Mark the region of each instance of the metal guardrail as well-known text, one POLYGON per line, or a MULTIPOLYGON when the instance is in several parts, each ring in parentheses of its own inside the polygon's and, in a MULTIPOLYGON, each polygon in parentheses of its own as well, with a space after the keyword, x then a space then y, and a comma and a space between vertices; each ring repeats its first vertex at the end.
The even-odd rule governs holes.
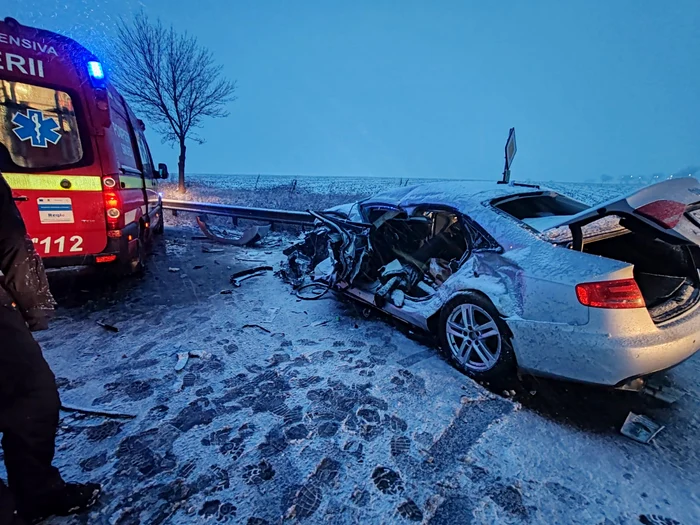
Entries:
POLYGON ((224 216, 232 217, 235 223, 238 219, 243 219, 261 221, 272 223, 279 223, 303 225, 313 225, 315 218, 307 212, 299 211, 281 210, 247 207, 213 203, 192 202, 169 199, 163 199, 162 202, 164 209, 173 211, 174 215, 178 212, 186 212, 224 216))

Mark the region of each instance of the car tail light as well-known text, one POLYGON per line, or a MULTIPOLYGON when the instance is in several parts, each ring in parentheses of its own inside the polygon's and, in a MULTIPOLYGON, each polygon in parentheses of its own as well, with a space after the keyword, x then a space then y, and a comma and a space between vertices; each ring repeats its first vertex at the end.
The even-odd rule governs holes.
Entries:
POLYGON ((581 304, 592 307, 601 308, 619 309, 640 308, 645 307, 645 302, 638 285, 634 279, 621 279, 623 280, 606 281, 578 284, 576 287, 576 294, 581 304))
POLYGON ((686 205, 679 202, 667 200, 658 200, 645 205, 635 210, 640 215, 652 220, 667 229, 673 229, 678 225, 686 209, 686 205))
POLYGON ((97 256, 95 259, 96 263, 107 263, 115 261, 117 259, 117 255, 106 255, 102 256, 97 256))

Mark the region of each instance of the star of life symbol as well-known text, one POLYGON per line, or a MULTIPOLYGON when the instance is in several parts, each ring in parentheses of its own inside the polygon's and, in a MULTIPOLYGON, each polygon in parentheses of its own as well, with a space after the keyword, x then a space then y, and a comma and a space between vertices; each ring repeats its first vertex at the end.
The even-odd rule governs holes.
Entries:
POLYGON ((56 145, 62 136, 57 131, 61 130, 57 121, 51 117, 45 118, 43 112, 38 110, 28 109, 26 114, 19 112, 13 115, 12 123, 19 127, 13 128, 14 134, 22 141, 29 140, 32 147, 47 148, 49 142, 56 145))

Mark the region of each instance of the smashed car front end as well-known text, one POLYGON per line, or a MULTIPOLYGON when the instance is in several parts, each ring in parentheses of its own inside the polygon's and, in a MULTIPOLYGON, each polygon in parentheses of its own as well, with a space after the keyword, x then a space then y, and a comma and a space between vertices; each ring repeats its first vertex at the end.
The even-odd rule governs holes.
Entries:
POLYGON ((288 258, 287 267, 283 269, 282 276, 297 289, 308 284, 318 283, 339 290, 343 290, 351 286, 361 271, 366 257, 371 248, 369 233, 370 225, 350 221, 326 212, 310 212, 317 219, 314 230, 304 235, 301 241, 283 251, 288 258))

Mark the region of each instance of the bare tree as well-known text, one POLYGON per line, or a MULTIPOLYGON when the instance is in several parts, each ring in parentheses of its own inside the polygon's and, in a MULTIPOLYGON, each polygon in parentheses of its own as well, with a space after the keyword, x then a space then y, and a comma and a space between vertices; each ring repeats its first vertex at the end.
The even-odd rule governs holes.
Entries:
POLYGON ((178 188, 181 193, 185 191, 186 140, 192 140, 200 144, 205 141, 194 132, 200 127, 203 117, 228 117, 226 105, 235 100, 236 82, 222 77, 222 66, 216 65, 212 52, 201 46, 196 38, 185 33, 176 33, 173 27, 165 28, 158 19, 153 23, 144 13, 140 13, 131 21, 120 20, 114 49, 115 67, 113 78, 122 95, 142 113, 162 135, 163 141, 179 145, 178 188))

